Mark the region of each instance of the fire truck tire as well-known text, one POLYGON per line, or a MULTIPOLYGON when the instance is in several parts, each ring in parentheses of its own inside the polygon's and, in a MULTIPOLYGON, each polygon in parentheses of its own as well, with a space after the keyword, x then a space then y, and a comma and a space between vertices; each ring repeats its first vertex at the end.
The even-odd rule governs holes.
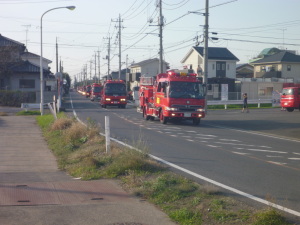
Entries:
POLYGON ((102 105, 102 108, 106 108, 106 105, 102 105))
POLYGON ((162 111, 161 110, 160 117, 160 121, 162 124, 166 124, 168 120, 168 119, 169 118, 164 116, 162 111))
POLYGON ((193 121, 193 125, 199 125, 201 120, 199 119, 201 118, 194 118, 193 121))
POLYGON ((293 112, 294 110, 294 108, 286 108, 288 112, 293 112))
POLYGON ((150 118, 150 116, 146 114, 146 108, 144 108, 143 111, 143 118, 148 121, 150 118))

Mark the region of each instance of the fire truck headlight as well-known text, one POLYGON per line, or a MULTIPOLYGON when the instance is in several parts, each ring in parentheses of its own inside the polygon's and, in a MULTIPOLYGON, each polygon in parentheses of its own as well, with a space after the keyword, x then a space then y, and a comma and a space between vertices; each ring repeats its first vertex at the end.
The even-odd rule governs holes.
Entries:
POLYGON ((204 112, 205 110, 202 108, 197 109, 196 111, 200 112, 204 112))
POLYGON ((120 101, 124 101, 123 102, 127 100, 125 99, 120 99, 120 101))
POLYGON ((166 107, 165 110, 168 111, 178 111, 178 108, 176 108, 166 107))
POLYGON ((107 101, 111 101, 111 99, 109 98, 104 99, 107 101))

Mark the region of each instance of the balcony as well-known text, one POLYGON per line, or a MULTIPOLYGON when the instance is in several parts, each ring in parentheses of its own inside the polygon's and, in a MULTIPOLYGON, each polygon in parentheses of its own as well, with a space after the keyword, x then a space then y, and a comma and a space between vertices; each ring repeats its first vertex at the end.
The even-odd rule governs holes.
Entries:
POLYGON ((255 74, 256 78, 281 78, 281 74, 282 75, 281 71, 272 71, 268 72, 262 71, 264 72, 256 72, 255 74))

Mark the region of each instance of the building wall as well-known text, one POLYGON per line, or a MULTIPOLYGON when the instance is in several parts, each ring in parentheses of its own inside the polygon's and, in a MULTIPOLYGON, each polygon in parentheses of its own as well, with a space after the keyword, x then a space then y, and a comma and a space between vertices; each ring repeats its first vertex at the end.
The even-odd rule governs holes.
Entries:
MULTIPOLYGON (((151 62, 142 66, 141 69, 141 75, 144 76, 149 77, 156 76, 159 72, 159 61, 155 61, 151 62)), ((166 68, 164 68, 164 71, 166 71, 166 68)))
POLYGON ((13 75, 10 77, 11 81, 11 90, 29 91, 39 91, 40 89, 40 75, 38 74, 20 74, 16 75, 13 75), (20 88, 20 81, 21 79, 32 80, 34 80, 35 86, 35 88, 20 88))
MULTIPOLYGON (((202 75, 204 73, 199 73, 198 68, 199 65, 202 69, 202 71, 204 66, 203 64, 203 60, 199 53, 193 49, 193 50, 189 57, 187 57, 186 61, 183 63, 188 66, 188 69, 193 69, 198 75, 202 75)), ((234 61, 225 61, 226 63, 226 77, 229 78, 236 78, 236 62, 234 61), (228 66, 229 64, 229 68, 228 66)), ((207 67, 208 74, 208 78, 211 78, 216 77, 216 60, 208 60, 208 69, 207 67)), ((219 60, 217 61, 221 61, 223 60, 219 60)))

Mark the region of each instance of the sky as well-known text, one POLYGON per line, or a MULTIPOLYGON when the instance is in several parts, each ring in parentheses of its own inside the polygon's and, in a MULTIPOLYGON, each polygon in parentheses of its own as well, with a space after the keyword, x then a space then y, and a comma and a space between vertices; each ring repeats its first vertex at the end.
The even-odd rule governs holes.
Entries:
MULTIPOLYGON (((43 35, 43 57, 53 61, 50 65, 52 73, 56 73, 56 50, 55 45, 57 40, 59 58, 62 62, 64 69, 73 79, 77 76, 87 67, 88 73, 93 75, 95 71, 95 55, 99 54, 101 77, 108 73, 108 60, 107 60, 109 41, 111 54, 110 71, 118 71, 119 65, 119 24, 121 24, 121 55, 122 69, 134 62, 136 63, 147 59, 159 57, 159 41, 158 18, 159 12, 157 0, 0 0, 0 34, 11 39, 25 44, 29 52, 40 55, 40 38, 41 16, 48 10, 58 7, 73 6, 77 8, 71 11, 65 8, 57 9, 46 13, 42 19, 43 35)), ((300 47, 300 0, 209 0, 209 47, 226 47, 239 59, 239 64, 246 63, 252 58, 257 56, 263 49, 275 47, 282 49, 294 50, 298 54, 300 47), (211 40, 212 36, 219 40, 211 40)), ((162 0, 162 13, 164 17, 163 38, 164 60, 169 63, 171 68, 182 69, 181 61, 191 48, 196 45, 198 39, 199 46, 203 46, 203 31, 204 19, 205 0, 162 0)), ((97 67, 96 71, 98 75, 98 56, 96 62, 97 67)))

